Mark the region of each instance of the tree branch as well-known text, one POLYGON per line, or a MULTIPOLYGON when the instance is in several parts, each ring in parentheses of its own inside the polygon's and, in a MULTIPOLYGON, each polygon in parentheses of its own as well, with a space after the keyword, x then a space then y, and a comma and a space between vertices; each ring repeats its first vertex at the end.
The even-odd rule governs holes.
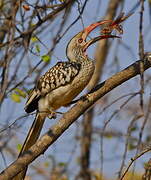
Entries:
MULTIPOLYGON (((23 38, 23 39, 27 38, 27 39, 31 37, 32 33, 44 23, 49 20, 49 21, 53 19, 58 14, 63 10, 68 7, 72 5, 75 1, 76 0, 72 1, 74 0, 68 0, 66 1, 59 6, 59 7, 55 9, 39 21, 29 29, 23 32, 21 32, 21 34, 17 37, 15 37, 13 41, 17 41, 18 39, 23 38)), ((9 44, 10 42, 8 41, 4 43, 0 43, 0 48, 1 48, 9 44)))
MULTIPOLYGON (((7 180, 11 179, 21 171, 39 156, 45 152, 51 144, 59 138, 66 129, 68 129, 71 124, 79 117, 89 108, 99 99, 116 87, 139 74, 140 74, 140 65, 141 61, 139 60, 125 69, 114 75, 94 88, 85 99, 81 100, 79 100, 77 104, 72 107, 68 112, 64 113, 63 117, 54 125, 52 126, 48 132, 39 139, 35 145, 34 145, 26 152, 8 167, 0 174, 0 180, 7 180)), ((151 53, 146 53, 144 61, 144 70, 145 70, 151 67, 151 53)))

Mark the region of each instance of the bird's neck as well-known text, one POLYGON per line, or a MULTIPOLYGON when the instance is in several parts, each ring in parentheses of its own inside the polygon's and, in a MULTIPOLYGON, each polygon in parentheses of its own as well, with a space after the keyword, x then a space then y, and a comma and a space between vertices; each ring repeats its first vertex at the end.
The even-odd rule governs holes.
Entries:
POLYGON ((72 56, 72 58, 67 57, 69 58, 67 59, 71 62, 76 62, 80 64, 84 64, 83 63, 91 61, 91 59, 86 55, 80 55, 76 56, 72 56))
POLYGON ((84 53, 80 47, 72 47, 72 48, 68 46, 67 45, 66 53, 67 57, 70 62, 76 62, 81 64, 82 63, 86 61, 91 61, 91 59, 87 56, 85 52, 84 53))

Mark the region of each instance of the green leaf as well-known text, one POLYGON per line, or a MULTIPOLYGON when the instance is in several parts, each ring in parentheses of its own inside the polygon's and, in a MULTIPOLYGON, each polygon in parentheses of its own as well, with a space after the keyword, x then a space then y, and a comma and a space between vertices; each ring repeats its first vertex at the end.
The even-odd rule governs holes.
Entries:
POLYGON ((147 135, 146 139, 146 143, 147 141, 149 143, 151 140, 151 136, 149 135, 147 135))
POLYGON ((20 89, 16 88, 15 89, 14 91, 17 92, 15 93, 24 98, 26 98, 26 93, 20 89))
POLYGON ((135 149, 136 149, 136 145, 135 145, 131 143, 129 143, 128 146, 128 150, 131 151, 135 149))
POLYGON ((23 144, 17 144, 17 150, 20 151, 21 151, 22 145, 23 144))
POLYGON ((46 168, 50 166, 50 164, 47 160, 45 163, 44 161, 44 165, 46 168))
POLYGON ((64 162, 60 162, 59 161, 58 166, 63 167, 68 165, 64 162))
POLYGON ((79 157, 76 158, 76 163, 79 164, 81 163, 81 158, 79 157))
POLYGON ((30 95, 34 89, 32 88, 27 90, 27 94, 30 95))
POLYGON ((146 170, 150 170, 151 169, 151 165, 150 162, 145 162, 144 165, 144 167, 146 170))
POLYGON ((35 36, 34 35, 31 39, 31 40, 33 43, 38 41, 38 38, 35 36))
POLYGON ((35 47, 37 52, 40 53, 40 47, 37 43, 35 47))
POLYGON ((134 127, 131 127, 130 131, 131 129, 131 133, 132 132, 136 131, 138 129, 137 126, 132 126, 134 127))
POLYGON ((108 139, 112 139, 113 138, 112 134, 107 134, 104 136, 108 139))
POLYGON ((21 99, 19 94, 13 93, 11 94, 11 98, 14 102, 19 103, 21 102, 21 99))
POLYGON ((44 55, 41 57, 44 62, 49 62, 51 58, 50 57, 50 56, 46 54, 47 55, 44 55))

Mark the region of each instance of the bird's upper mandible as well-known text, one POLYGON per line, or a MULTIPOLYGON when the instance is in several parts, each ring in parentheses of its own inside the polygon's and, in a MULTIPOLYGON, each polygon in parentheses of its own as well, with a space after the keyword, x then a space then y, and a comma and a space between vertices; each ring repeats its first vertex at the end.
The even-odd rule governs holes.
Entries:
POLYGON ((108 34, 103 34, 88 41, 87 40, 88 35, 96 28, 101 25, 108 22, 109 21, 102 21, 100 22, 94 23, 87 27, 82 31, 75 35, 69 42, 66 49, 66 54, 67 56, 69 61, 71 61, 78 62, 81 58, 82 57, 86 58, 86 51, 88 47, 97 41, 98 41, 102 39, 113 38, 119 38, 119 37, 114 35, 108 34))
POLYGON ((72 61, 78 61, 77 57, 82 55, 83 57, 85 54, 85 52, 89 46, 97 41, 102 40, 100 39, 115 38, 120 38, 117 36, 111 35, 112 31, 114 30, 120 34, 123 34, 123 29, 121 23, 124 21, 134 13, 130 13, 127 15, 125 17, 123 12, 114 20, 105 20, 94 23, 85 28, 84 29, 84 30, 75 35, 69 42, 66 49, 66 54, 69 60, 72 61), (97 37, 90 39, 92 40, 86 41, 89 35, 96 27, 101 26, 102 27, 100 33, 101 31, 101 35, 97 37))

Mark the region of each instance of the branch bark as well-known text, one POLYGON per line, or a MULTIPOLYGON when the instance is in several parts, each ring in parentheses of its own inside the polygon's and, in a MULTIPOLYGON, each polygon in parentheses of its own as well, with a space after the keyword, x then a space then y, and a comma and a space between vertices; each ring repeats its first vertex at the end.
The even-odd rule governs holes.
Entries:
MULTIPOLYGON (((79 100, 77 104, 72 107, 68 112, 64 113, 63 117, 54 125, 52 126, 48 132, 37 141, 35 145, 34 145, 26 152, 2 172, 0 174, 0 180, 9 180, 11 179, 21 171, 39 156, 45 152, 51 144, 59 138, 66 129, 68 129, 71 124, 79 117, 89 108, 99 99, 116 87, 139 74, 140 74, 140 65, 141 61, 139 60, 125 69, 119 72, 100 84, 95 87, 89 94, 85 99, 79 100)), ((151 53, 147 53, 144 60, 144 70, 145 70, 151 67, 151 53)))

